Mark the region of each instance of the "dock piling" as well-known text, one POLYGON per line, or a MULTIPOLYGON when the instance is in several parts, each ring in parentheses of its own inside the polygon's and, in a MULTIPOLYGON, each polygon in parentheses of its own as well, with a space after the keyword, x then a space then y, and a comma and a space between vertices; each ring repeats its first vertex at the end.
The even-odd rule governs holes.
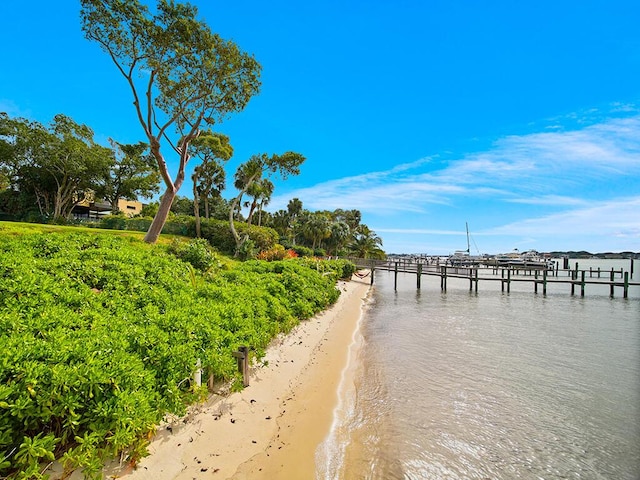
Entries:
POLYGON ((624 272, 624 276, 623 293, 623 298, 628 298, 629 277, 629 272, 624 272))
POLYGON ((395 262, 394 271, 394 291, 397 290, 397 286, 398 270, 398 262, 395 262))

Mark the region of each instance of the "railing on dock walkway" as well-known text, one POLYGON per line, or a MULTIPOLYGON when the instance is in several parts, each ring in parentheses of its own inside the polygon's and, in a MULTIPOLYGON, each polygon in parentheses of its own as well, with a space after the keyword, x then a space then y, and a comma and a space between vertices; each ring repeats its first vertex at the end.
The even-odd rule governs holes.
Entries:
POLYGON ((416 288, 421 289, 421 276, 435 276, 440 277, 440 284, 442 292, 447 290, 447 280, 453 278, 469 280, 469 290, 477 292, 479 282, 501 281, 501 290, 510 293, 512 282, 524 282, 533 283, 535 294, 542 286, 542 292, 546 296, 548 284, 569 284, 571 289, 571 295, 575 295, 576 287, 580 287, 580 295, 584 297, 586 285, 601 285, 609 286, 610 297, 614 297, 615 287, 621 287, 623 291, 623 297, 628 298, 629 287, 640 286, 640 282, 632 282, 634 267, 634 260, 631 258, 630 271, 625 271, 621 268, 617 269, 606 270, 599 268, 579 269, 578 262, 573 269, 560 269, 556 263, 555 268, 546 268, 538 266, 488 266, 484 265, 462 266, 454 266, 435 261, 431 262, 395 260, 379 260, 344 257, 352 262, 360 269, 366 269, 370 271, 370 281, 373 285, 376 271, 394 271, 394 289, 397 289, 398 273, 416 274, 416 288))

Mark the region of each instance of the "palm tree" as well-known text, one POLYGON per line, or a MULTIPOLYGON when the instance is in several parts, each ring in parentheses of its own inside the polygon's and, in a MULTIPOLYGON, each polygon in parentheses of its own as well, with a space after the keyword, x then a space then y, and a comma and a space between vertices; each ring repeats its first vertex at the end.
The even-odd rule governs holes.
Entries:
POLYGON ((347 223, 343 221, 338 221, 332 223, 330 227, 330 234, 327 240, 327 244, 331 249, 329 254, 338 254, 339 250, 344 247, 345 244, 350 237, 351 232, 349 227, 347 223))
POLYGON ((209 131, 205 131, 198 138, 193 140, 191 144, 192 155, 201 158, 202 163, 195 168, 192 177, 193 183, 194 205, 194 214, 196 221, 196 235, 200 237, 200 197, 204 198, 205 214, 205 218, 209 219, 209 199, 212 193, 217 192, 218 195, 224 189, 226 180, 224 168, 222 167, 221 162, 227 162, 233 155, 233 148, 229 142, 229 137, 223 134, 209 131))
POLYGON ((297 198, 293 198, 288 202, 287 209, 289 227, 291 230, 291 240, 293 245, 296 246, 296 239, 297 231, 299 224, 298 220, 303 213, 303 204, 301 200, 297 198))
POLYGON ((253 198, 253 199, 250 205, 250 210, 248 216, 247 223, 251 226, 254 213, 257 209, 259 216, 258 225, 261 225, 261 215, 263 207, 269 203, 274 190, 274 185, 267 177, 254 182, 247 191, 247 195, 253 198))
POLYGON ((382 239, 365 225, 361 224, 355 233, 349 247, 350 254, 360 258, 385 258, 386 254, 381 248, 382 246, 382 239))
POLYGON ((329 237, 331 230, 331 225, 329 219, 323 214, 314 211, 307 216, 302 224, 302 233, 305 238, 312 241, 312 249, 315 250, 316 246, 320 246, 323 239, 329 237))
POLYGON ((271 223, 267 226, 270 226, 275 229, 282 238, 287 238, 290 232, 290 221, 288 211, 281 209, 274 213, 271 217, 271 223))

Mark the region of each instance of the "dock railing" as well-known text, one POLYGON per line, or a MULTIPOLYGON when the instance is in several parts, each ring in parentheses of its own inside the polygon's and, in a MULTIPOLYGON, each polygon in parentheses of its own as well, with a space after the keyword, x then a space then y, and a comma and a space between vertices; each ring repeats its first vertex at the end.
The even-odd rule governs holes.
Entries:
POLYGON ((524 265, 506 266, 477 264, 468 266, 447 264, 436 258, 425 261, 421 259, 414 261, 394 259, 385 260, 348 257, 341 257, 354 263, 358 269, 370 270, 370 281, 373 285, 376 270, 394 272, 394 289, 397 289, 398 273, 416 275, 416 288, 420 289, 422 276, 440 276, 441 291, 446 291, 448 278, 469 279, 469 290, 477 292, 479 282, 501 281, 501 291, 510 292, 512 282, 527 282, 533 284, 535 294, 542 286, 542 292, 546 296, 548 284, 569 284, 571 295, 575 295, 576 286, 580 288, 580 295, 585 296, 586 285, 604 285, 609 287, 610 296, 614 297, 616 287, 623 288, 623 298, 628 298, 629 288, 640 286, 640 282, 630 281, 633 276, 634 260, 631 259, 629 272, 621 268, 607 270, 599 268, 580 269, 578 263, 571 269, 560 268, 557 264, 552 268, 547 268, 536 265, 524 265))

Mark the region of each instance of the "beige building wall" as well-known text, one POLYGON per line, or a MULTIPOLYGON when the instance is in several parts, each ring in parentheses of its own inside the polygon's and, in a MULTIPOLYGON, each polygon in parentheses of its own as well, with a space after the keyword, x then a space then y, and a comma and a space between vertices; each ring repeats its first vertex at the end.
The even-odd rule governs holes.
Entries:
POLYGON ((140 201, 132 201, 119 199, 118 203, 118 207, 121 212, 123 212, 126 216, 131 217, 140 213, 142 209, 143 205, 140 201))

